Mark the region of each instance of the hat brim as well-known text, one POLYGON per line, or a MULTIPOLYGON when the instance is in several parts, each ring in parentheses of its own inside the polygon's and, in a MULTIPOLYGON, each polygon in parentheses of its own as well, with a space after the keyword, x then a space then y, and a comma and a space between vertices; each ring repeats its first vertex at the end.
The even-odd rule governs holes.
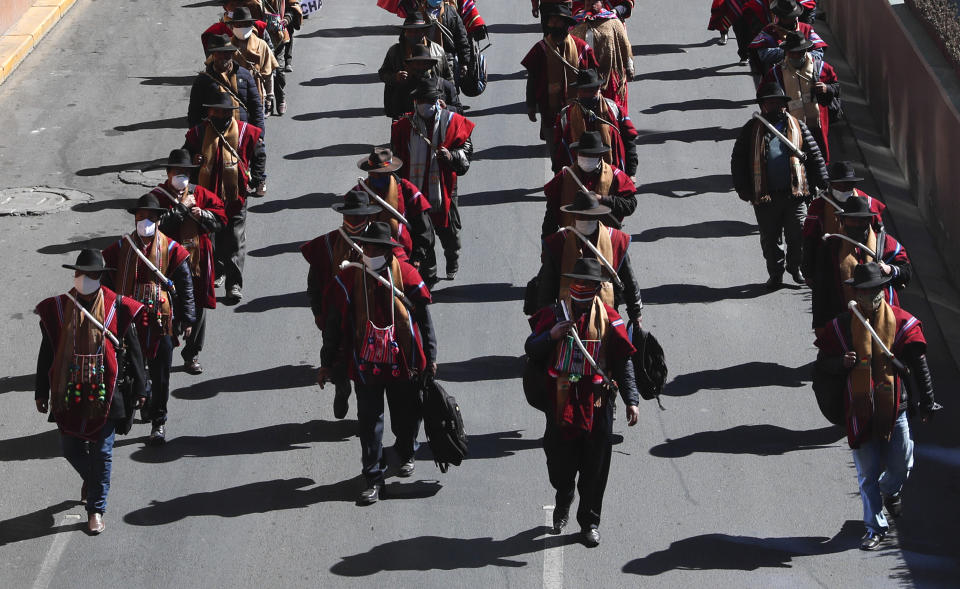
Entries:
POLYGON ((830 183, 856 183, 864 181, 864 179, 860 177, 855 176, 851 177, 845 177, 829 178, 828 181, 830 183))
POLYGON ((403 24, 399 26, 403 30, 412 30, 425 29, 433 27, 433 23, 431 22, 420 24, 403 24))
POLYGON ((372 238, 367 238, 360 236, 352 239, 356 242, 374 245, 382 245, 386 246, 395 247, 400 246, 401 244, 392 239, 372 238))
POLYGON ((413 62, 417 61, 428 62, 435 64, 439 62, 438 58, 431 56, 411 56, 413 57, 408 57, 403 60, 406 62, 413 62))
POLYGON ((871 211, 867 212, 855 212, 849 213, 841 212, 837 212, 836 216, 840 218, 862 218, 867 219, 875 217, 875 213, 871 211))
POLYGON ((370 164, 368 159, 362 159, 357 164, 358 168, 363 171, 373 173, 389 173, 398 170, 402 167, 403 163, 399 158, 394 157, 392 161, 388 165, 380 167, 375 167, 370 164))
POLYGON ((592 281, 595 282, 610 282, 611 280, 608 276, 601 276, 599 277, 591 275, 575 273, 564 273, 560 276, 567 278, 592 281))
POLYGON ((436 99, 441 97, 442 93, 438 90, 425 93, 421 93, 416 89, 412 90, 409 95, 415 99, 427 99, 431 98, 436 99))
POLYGON ((880 287, 886 285, 892 280, 893 276, 883 276, 879 278, 870 280, 864 283, 856 284, 853 278, 845 280, 844 283, 851 286, 856 289, 870 289, 880 287))
POLYGON ((238 51, 238 48, 231 45, 219 47, 211 48, 207 48, 207 53, 230 52, 234 52, 238 51))
POLYGON ((579 84, 575 82, 568 85, 569 88, 582 89, 594 89, 599 88, 603 86, 603 80, 597 80, 597 81, 584 84, 579 84))
POLYGON ((77 265, 63 264, 62 267, 68 269, 84 272, 94 272, 113 271, 116 269, 108 267, 87 266, 81 265, 77 265))
POLYGON ((589 209, 573 209, 574 205, 571 204, 560 207, 561 212, 577 215, 588 216, 603 216, 611 213, 612 209, 608 206, 600 204, 597 207, 589 209))
POLYGON ((579 142, 570 144, 569 148, 579 154, 590 155, 602 155, 607 153, 611 150, 609 146, 596 147, 588 148, 582 149, 584 150, 579 149, 579 142))
POLYGON ((202 108, 218 108, 228 110, 238 110, 240 106, 233 104, 229 106, 222 104, 201 104, 202 108))
POLYGON ((796 47, 786 47, 785 44, 781 44, 779 48, 788 53, 798 51, 808 51, 814 47, 814 43, 808 39, 803 43, 796 47))
MULTIPOLYGON (((380 213, 384 210, 381 206, 372 204, 357 208, 349 209, 346 208, 346 203, 338 203, 331 206, 332 210, 343 215, 362 216, 367 216, 380 213)), ((355 240, 360 238, 354 238, 355 240)))

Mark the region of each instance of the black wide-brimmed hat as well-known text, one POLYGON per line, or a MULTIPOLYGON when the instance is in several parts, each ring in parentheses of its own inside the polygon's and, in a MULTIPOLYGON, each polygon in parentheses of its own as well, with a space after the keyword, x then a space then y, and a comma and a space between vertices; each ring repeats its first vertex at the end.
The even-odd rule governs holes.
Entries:
POLYGON ((611 212, 611 208, 600 203, 597 193, 587 191, 579 190, 576 194, 572 203, 560 208, 561 212, 584 216, 602 216, 611 212))
POLYGON ((350 190, 346 195, 343 203, 334 204, 331 208, 335 211, 343 215, 364 216, 376 214, 383 211, 382 207, 376 203, 371 203, 369 195, 363 190, 350 190))
POLYGON ((867 199, 861 196, 850 196, 842 205, 843 211, 837 213, 837 216, 843 218, 871 218, 876 215, 870 208, 867 199))
POLYGON ((188 150, 184 149, 175 149, 170 152, 165 166, 167 169, 174 168, 192 169, 201 167, 197 164, 194 164, 188 150))
POLYGON ((228 24, 233 24, 254 23, 255 21, 249 8, 245 6, 242 6, 235 8, 228 24))
POLYGON ((592 68, 588 68, 579 70, 576 80, 569 85, 570 88, 589 89, 593 89, 598 88, 603 85, 604 81, 598 73, 596 69, 592 68))
POLYGON ((233 100, 230 94, 222 91, 214 102, 202 104, 202 107, 207 109, 212 108, 216 108, 232 110, 239 109, 239 107, 233 100))
POLYGON ((856 289, 871 289, 883 286, 892 280, 892 275, 884 275, 881 266, 875 262, 859 263, 854 269, 852 277, 844 282, 856 289))
POLYGON ((429 47, 422 45, 414 45, 411 50, 411 55, 405 58, 405 62, 416 61, 428 61, 435 64, 439 61, 437 57, 431 54, 429 47))
POLYGON ((855 183, 863 181, 862 177, 857 176, 852 162, 848 161, 837 161, 831 163, 829 169, 829 182, 834 183, 842 183, 846 182, 855 183))
POLYGON ((161 206, 157 197, 152 193, 148 193, 143 195, 137 200, 136 205, 127 209, 129 213, 134 214, 141 210, 164 212, 168 210, 167 208, 161 206))
POLYGON ((814 43, 801 33, 796 31, 792 31, 787 33, 785 40, 781 43, 779 47, 786 52, 802 51, 806 51, 814 47, 814 43))
POLYGON ((592 258, 580 258, 577 259, 571 272, 562 274, 562 276, 567 278, 600 282, 604 282, 611 281, 599 260, 592 258))
POLYGON ((97 249, 83 249, 79 252, 75 265, 64 264, 63 268, 69 269, 82 272, 98 272, 114 270, 105 266, 105 262, 101 251, 97 249))
POLYGON ((373 222, 368 225, 361 236, 354 238, 354 241, 367 244, 394 246, 400 245, 392 237, 391 228, 389 224, 384 222, 373 222))
POLYGON ((770 6, 771 12, 777 16, 783 18, 798 17, 802 14, 803 9, 796 0, 772 0, 770 6))
POLYGON ((600 133, 596 131, 587 131, 582 134, 577 142, 569 144, 570 149, 582 155, 601 155, 606 153, 610 150, 610 146, 603 143, 600 133))
POLYGON ((433 26, 433 22, 427 19, 424 14, 418 11, 416 11, 409 14, 405 19, 400 28, 405 30, 410 29, 426 29, 433 26))
POLYGON ((376 147, 368 157, 359 161, 357 165, 359 169, 371 173, 386 173, 396 171, 403 165, 403 161, 395 157, 391 149, 387 147, 376 147))
POLYGON ((231 42, 229 35, 213 35, 208 38, 206 48, 207 53, 222 52, 236 52, 238 49, 231 42))
POLYGON ((414 99, 421 100, 438 99, 442 94, 439 87, 439 82, 438 78, 431 76, 425 76, 418 80, 416 85, 410 94, 414 99))
POLYGON ((764 100, 778 99, 789 103, 790 99, 785 93, 782 87, 778 84, 774 82, 768 82, 761 85, 757 90, 756 99, 758 103, 764 100))
POLYGON ((541 7, 540 9, 542 22, 546 23, 550 17, 556 16, 564 18, 569 22, 571 26, 577 24, 576 20, 573 16, 571 6, 565 3, 551 3, 545 4, 541 3, 541 7))

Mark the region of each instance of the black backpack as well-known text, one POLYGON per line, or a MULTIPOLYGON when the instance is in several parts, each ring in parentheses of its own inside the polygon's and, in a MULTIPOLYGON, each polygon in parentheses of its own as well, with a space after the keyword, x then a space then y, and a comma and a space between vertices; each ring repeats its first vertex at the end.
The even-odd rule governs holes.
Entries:
POLYGON ((474 50, 475 57, 474 62, 468 65, 466 73, 460 80, 460 89, 463 94, 469 97, 476 97, 483 93, 487 85, 488 78, 487 73, 486 59, 482 52, 491 46, 489 42, 482 50, 477 42, 472 41, 474 50))
POLYGON ((441 472, 446 473, 450 465, 460 465, 468 452, 467 441, 460 409, 454 397, 450 396, 433 378, 426 380, 423 385, 423 407, 422 411, 424 427, 434 459, 441 472))
POLYGON ((668 371, 664 357, 664 352, 660 344, 650 332, 642 329, 636 331, 632 325, 628 329, 628 334, 637 351, 632 357, 637 387, 642 398, 646 400, 656 400, 659 406, 663 408, 659 398, 667 379, 668 371))

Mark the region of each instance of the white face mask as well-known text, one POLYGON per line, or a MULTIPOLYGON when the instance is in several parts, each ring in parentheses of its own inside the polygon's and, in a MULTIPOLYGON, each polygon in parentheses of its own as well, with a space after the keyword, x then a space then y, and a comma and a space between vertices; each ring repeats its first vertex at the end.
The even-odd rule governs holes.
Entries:
POLYGON ((417 104, 416 106, 417 112, 420 117, 424 119, 430 119, 434 117, 436 112, 437 105, 434 103, 427 104, 417 104))
POLYGON ((845 202, 847 200, 854 194, 853 190, 847 191, 839 191, 835 189, 831 189, 831 192, 836 200, 841 203, 845 202))
POLYGON ((577 155, 577 161, 578 167, 585 172, 591 172, 597 169, 601 165, 602 158, 598 157, 577 155))
POLYGON ((157 223, 149 219, 144 219, 137 222, 136 229, 139 236, 144 237, 153 237, 156 232, 157 223))
POLYGON ((386 260, 385 256, 369 257, 365 255, 363 257, 364 264, 370 269, 376 272, 381 270, 386 264, 386 260))
POLYGON ((250 37, 252 33, 253 27, 233 27, 233 35, 239 39, 244 40, 250 37))
POLYGON ((575 229, 582 234, 586 235, 590 235, 594 233, 598 228, 598 221, 594 220, 576 219, 574 223, 575 229))
POLYGON ((172 178, 171 182, 171 186, 176 190, 181 191, 185 189, 189 184, 189 176, 185 175, 177 175, 172 178))
POLYGON ((74 287, 79 294, 84 295, 90 295, 100 288, 100 280, 91 278, 83 274, 74 277, 74 287))

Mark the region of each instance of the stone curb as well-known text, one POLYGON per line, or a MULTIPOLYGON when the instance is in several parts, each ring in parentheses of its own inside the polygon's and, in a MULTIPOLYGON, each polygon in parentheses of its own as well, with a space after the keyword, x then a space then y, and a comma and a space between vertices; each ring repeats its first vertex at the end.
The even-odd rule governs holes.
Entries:
POLYGON ((0 36, 0 85, 13 72, 42 39, 71 7, 75 4, 76 0, 36 0, 9 30, 0 36))

